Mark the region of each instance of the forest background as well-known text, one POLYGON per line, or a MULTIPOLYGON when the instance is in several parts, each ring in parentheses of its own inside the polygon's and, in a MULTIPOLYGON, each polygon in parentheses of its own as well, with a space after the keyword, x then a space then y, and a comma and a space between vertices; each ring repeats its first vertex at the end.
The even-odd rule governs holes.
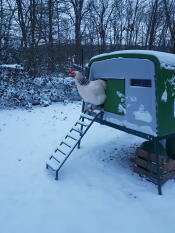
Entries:
MULTIPOLYGON (((51 86, 55 86, 54 92, 49 94, 51 96, 45 98, 47 103, 50 101, 57 101, 65 98, 64 94, 57 93, 55 82, 64 84, 64 79, 70 67, 75 64, 82 66, 94 55, 101 53, 125 49, 144 49, 164 51, 175 53, 175 0, 0 0, 0 96, 3 103, 8 102, 14 102, 24 105, 29 102, 33 104, 37 104, 39 100, 34 100, 47 93, 51 86), (10 69, 6 64, 19 64, 18 68, 14 69, 10 69), (43 88, 38 97, 36 92, 37 86, 42 86, 43 88), (25 98, 30 93, 30 98, 23 104, 20 98, 25 98), (19 98, 19 92, 20 89, 26 92, 19 98), (33 86, 31 94, 26 86, 33 86), (44 89, 48 85, 47 91, 44 89)), ((67 84, 72 82, 69 79, 64 86, 67 96, 72 96, 74 100, 79 100, 78 94, 74 95, 67 84)))

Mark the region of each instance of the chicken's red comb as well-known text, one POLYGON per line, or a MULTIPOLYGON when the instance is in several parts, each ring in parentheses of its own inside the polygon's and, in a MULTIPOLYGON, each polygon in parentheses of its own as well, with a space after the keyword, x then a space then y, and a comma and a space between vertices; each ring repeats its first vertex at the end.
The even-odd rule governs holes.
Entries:
POLYGON ((73 67, 73 68, 70 69, 70 72, 75 71, 77 70, 73 67))
POLYGON ((75 67, 71 68, 69 72, 69 76, 74 78, 75 77, 75 73, 73 72, 78 71, 74 68, 75 67))

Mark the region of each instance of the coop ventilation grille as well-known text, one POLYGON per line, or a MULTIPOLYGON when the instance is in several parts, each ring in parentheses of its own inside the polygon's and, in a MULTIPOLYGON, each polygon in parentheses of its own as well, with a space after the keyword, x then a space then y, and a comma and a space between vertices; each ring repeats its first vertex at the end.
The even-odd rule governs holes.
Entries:
POLYGON ((151 87, 151 80, 147 79, 131 79, 131 86, 146 87, 151 87))

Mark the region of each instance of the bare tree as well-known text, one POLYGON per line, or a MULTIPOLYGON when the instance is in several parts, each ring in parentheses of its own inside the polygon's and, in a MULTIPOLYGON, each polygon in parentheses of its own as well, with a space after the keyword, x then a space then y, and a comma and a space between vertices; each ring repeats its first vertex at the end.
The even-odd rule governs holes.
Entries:
POLYGON ((100 48, 100 52, 104 52, 106 49, 107 31, 112 14, 112 13, 114 10, 114 4, 110 2, 107 0, 100 0, 96 2, 93 2, 94 17, 94 23, 96 27, 96 29, 98 41, 100 48))
POLYGON ((81 63, 81 50, 82 32, 82 21, 85 16, 89 10, 91 6, 92 2, 92 0, 66 0, 64 1, 66 12, 69 16, 71 20, 74 27, 75 45, 75 62, 79 64, 81 63))
POLYGON ((174 54, 175 52, 175 17, 174 19, 175 13, 175 4, 173 0, 171 1, 167 0, 163 0, 164 4, 166 18, 167 24, 168 27, 170 32, 171 38, 173 48, 172 52, 173 51, 174 54))
POLYGON ((150 8, 149 20, 147 30, 145 44, 145 48, 152 49, 153 47, 154 42, 156 37, 156 33, 158 21, 159 19, 158 15, 159 11, 158 13, 158 8, 160 0, 154 0, 151 4, 149 10, 150 8))
POLYGON ((25 7, 24 2, 25 1, 20 0, 16 0, 18 15, 18 20, 20 28, 22 33, 21 42, 21 46, 27 48, 27 22, 26 20, 27 12, 25 12, 26 5, 25 7))
POLYGON ((30 0, 29 11, 29 33, 30 31, 29 38, 29 42, 30 48, 28 50, 28 60, 29 72, 32 77, 35 77, 37 74, 37 69, 36 58, 37 54, 36 49, 37 45, 36 44, 36 11, 36 0, 30 0))
POLYGON ((123 0, 117 0, 115 1, 114 2, 114 10, 112 16, 110 20, 110 27, 112 30, 111 37, 113 34, 113 39, 111 39, 112 43, 114 47, 114 49, 116 48, 120 48, 122 44, 123 38, 124 40, 125 22, 125 14, 126 16, 125 9, 125 1, 123 0))
POLYGON ((12 0, 8 0, 4 1, 5 0, 0 0, 0 58, 1 62, 6 56, 6 58, 8 57, 9 59, 9 53, 8 53, 10 45, 11 47, 13 43, 14 45, 14 40, 13 42, 11 38, 12 36, 11 30, 12 32, 12 25, 14 16, 16 9, 14 2, 12 0))
POLYGON ((48 23, 49 27, 48 44, 48 71, 52 73, 54 70, 54 65, 53 48, 53 15, 54 1, 52 0, 48 0, 48 17, 49 21, 48 23))
POLYGON ((68 60, 72 62, 74 56, 77 64, 81 64, 81 53, 83 48, 85 52, 84 55, 86 59, 100 52, 110 51, 115 49, 132 48, 159 49, 168 50, 173 47, 175 53, 175 0, 95 0, 4 0, 0 0, 0 42, 1 64, 3 59, 7 62, 6 55, 10 54, 9 50, 18 52, 21 55, 13 58, 24 64, 30 72, 31 76, 35 76, 44 71, 50 73, 54 72, 57 66, 66 66, 68 60))

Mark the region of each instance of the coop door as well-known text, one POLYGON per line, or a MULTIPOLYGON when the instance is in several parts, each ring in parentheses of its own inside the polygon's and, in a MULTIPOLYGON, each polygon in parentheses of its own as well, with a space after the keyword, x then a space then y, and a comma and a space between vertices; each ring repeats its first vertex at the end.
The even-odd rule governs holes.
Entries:
MULTIPOLYGON (((127 111, 126 118, 127 122, 134 124, 136 126, 138 126, 138 131, 140 126, 145 127, 145 133, 148 133, 147 128, 148 130, 148 126, 152 131, 156 132, 155 131, 156 126, 155 121, 155 94, 154 89, 155 91, 153 77, 145 78, 143 77, 139 79, 130 78, 127 79, 126 88, 127 95, 126 100, 126 113, 127 111)), ((144 131, 144 129, 141 130, 144 131)))
POLYGON ((105 111, 113 113, 120 115, 125 115, 126 111, 125 104, 125 79, 117 79, 113 80, 108 80, 107 82, 107 86, 106 93, 107 97, 104 106, 105 111))

